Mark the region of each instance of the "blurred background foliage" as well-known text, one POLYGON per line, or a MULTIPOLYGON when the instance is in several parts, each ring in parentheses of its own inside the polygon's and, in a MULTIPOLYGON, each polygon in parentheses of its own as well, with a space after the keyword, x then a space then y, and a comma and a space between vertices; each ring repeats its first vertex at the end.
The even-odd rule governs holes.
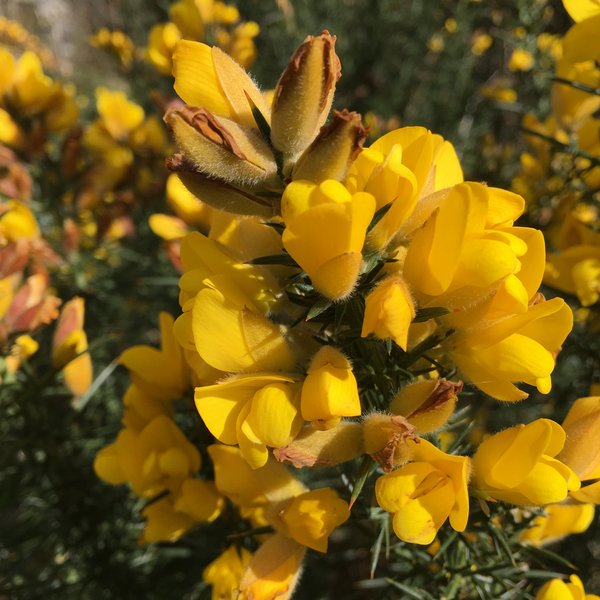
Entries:
MULTIPOLYGON (((201 582, 201 570, 214 556, 208 527, 176 543, 141 547, 136 541, 140 533, 139 504, 126 490, 102 484, 92 471, 93 454, 117 434, 126 382, 125 371, 115 365, 115 357, 132 344, 158 342, 157 315, 161 309, 177 314, 177 273, 168 261, 157 237, 146 226, 148 215, 162 208, 160 198, 155 205, 135 206, 133 217, 138 227, 136 236, 106 247, 101 255, 93 248, 81 252, 53 281, 59 297, 83 296, 86 301, 86 326, 97 381, 75 408, 55 371, 42 361, 35 370, 24 369, 20 381, 0 387, 0 598, 119 598, 210 598, 209 590, 201 582)), ((467 178, 508 188, 519 167, 519 156, 526 145, 518 129, 526 111, 542 116, 548 112, 552 61, 538 43, 540 33, 564 33, 570 22, 559 0, 247 0, 237 3, 243 18, 259 22, 258 59, 250 72, 265 89, 274 86, 293 49, 308 35, 327 29, 338 36, 337 47, 343 71, 334 106, 366 113, 374 135, 398 125, 423 125, 455 144, 467 178), (509 62, 514 48, 526 49, 536 61, 533 70, 514 70, 509 62)), ((149 92, 171 93, 171 79, 158 76, 148 64, 121 71, 113 58, 88 44, 88 37, 101 27, 124 30, 138 46, 144 46, 151 25, 167 19, 169 1, 101 0, 94 2, 1 0, 0 15, 21 21, 55 52, 60 75, 76 83, 84 116, 94 115, 93 93, 97 84, 125 90, 148 111, 159 113, 149 92)), ((586 395, 598 368, 599 340, 578 324, 559 358, 550 402, 534 395, 515 410, 476 398, 477 416, 493 421, 495 429, 543 415, 561 419, 574 398, 586 395)), ((401 598, 405 592, 369 581, 369 559, 359 548, 368 547, 372 540, 340 540, 344 552, 310 557, 297 598, 401 598)), ((587 533, 552 548, 580 567, 588 593, 600 592, 598 517, 587 533)), ((51 188, 35 191, 43 233, 49 237, 61 222, 59 199, 51 188)), ((39 357, 49 356, 50 332, 41 337, 39 357)), ((400 557, 409 572, 410 561, 428 559, 415 555, 400 557)), ((188 428, 202 427, 199 417, 190 414, 188 428)), ((387 566, 379 565, 384 578, 387 566)))

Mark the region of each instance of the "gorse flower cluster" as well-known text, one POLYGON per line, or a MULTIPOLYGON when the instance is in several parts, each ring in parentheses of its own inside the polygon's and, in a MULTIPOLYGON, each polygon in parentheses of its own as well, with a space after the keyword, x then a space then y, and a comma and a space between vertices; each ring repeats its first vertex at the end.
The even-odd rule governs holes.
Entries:
MULTIPOLYGON (((587 515, 600 498, 595 481, 598 475, 597 398, 580 399, 562 425, 543 418, 501 431, 481 442, 472 456, 442 450, 429 440, 452 419, 464 381, 499 401, 514 402, 528 398, 519 381, 548 394, 556 355, 572 326, 572 312, 561 298, 546 300, 538 291, 546 267, 542 232, 514 224, 526 206, 520 195, 464 179, 455 150, 449 142, 421 127, 397 128, 363 149, 366 132, 357 113, 336 110, 327 121, 341 70, 333 36, 325 31, 299 46, 280 78, 270 102, 241 67, 217 47, 179 40, 173 54, 175 89, 185 105, 173 104, 164 115, 179 150, 169 160, 173 193, 198 211, 205 233, 191 232, 180 243, 180 317, 161 317, 162 350, 135 346, 120 357, 133 381, 125 396, 124 428, 115 442, 98 453, 95 466, 100 477, 111 484, 129 483, 136 494, 154 499, 145 509, 144 541, 175 540, 194 524, 219 518, 226 498, 251 525, 247 545, 238 552, 231 546, 204 571, 204 580, 213 586, 213 598, 289 598, 296 586, 306 548, 326 553, 330 534, 348 520, 360 495, 369 504, 367 486, 372 485, 374 509, 391 515, 394 534, 405 543, 431 544, 445 523, 460 533, 467 529, 473 502, 499 501, 522 507, 566 507, 579 502, 587 515), (346 466, 362 456, 363 473, 350 488, 308 487, 294 472, 346 466), (195 406, 210 439, 203 458, 190 440, 199 438, 193 428, 184 435, 174 419, 173 402, 194 385, 195 406), (212 460, 212 469, 200 467, 205 458, 212 460)), ((535 544, 552 533, 548 532, 529 536, 535 544)), ((538 519, 532 532, 546 525, 538 519)))
MULTIPOLYGON (((575 23, 563 38, 546 33, 533 37, 496 7, 485 26, 467 0, 465 14, 437 15, 421 40, 429 61, 440 61, 460 45, 474 75, 491 65, 502 44, 509 85, 553 67, 552 114, 545 122, 525 116, 528 149, 510 191, 475 179, 465 142, 476 105, 468 104, 454 144, 426 127, 400 124, 418 122, 409 110, 388 114, 377 102, 366 116, 335 104, 343 66, 329 30, 305 38, 293 53, 273 88, 263 92, 246 70, 255 61, 259 24, 243 18, 236 6, 217 0, 175 0, 143 37, 103 27, 88 42, 115 55, 128 80, 121 88, 75 86, 55 76, 49 54, 19 25, 0 19, 0 94, 0 403, 8 416, 9 492, 16 488, 15 531, 26 531, 21 556, 49 543, 52 566, 39 580, 83 597, 108 594, 85 580, 113 567, 125 594, 138 596, 189 558, 195 569, 153 589, 147 596, 179 595, 179 582, 193 579, 194 591, 216 600, 283 600, 295 597, 525 598, 594 600, 592 579, 547 547, 592 526, 600 496, 600 389, 590 381, 569 381, 569 404, 564 400, 565 370, 597 367, 593 346, 581 341, 599 306, 598 155, 598 0, 564 0, 575 23), (141 78, 148 73, 159 86, 140 98, 141 78), (42 521, 28 518, 36 505, 44 508, 42 521), (68 524, 69 533, 60 538, 55 520, 68 524), (93 570, 70 568, 75 556, 93 570), (164 91, 172 73, 176 97, 164 91)), ((515 108, 522 96, 491 73, 472 92, 515 108)), ((280 0, 277 14, 288 35, 300 30, 302 9, 280 0)), ((17 567, 9 578, 8 592, 28 588, 17 567)), ((524 14, 553 18, 542 0, 524 14)), ((12 536, 0 552, 15 567, 12 536)), ((348 101, 371 98, 360 88, 348 101)), ((498 152, 490 129, 487 150, 498 152)))

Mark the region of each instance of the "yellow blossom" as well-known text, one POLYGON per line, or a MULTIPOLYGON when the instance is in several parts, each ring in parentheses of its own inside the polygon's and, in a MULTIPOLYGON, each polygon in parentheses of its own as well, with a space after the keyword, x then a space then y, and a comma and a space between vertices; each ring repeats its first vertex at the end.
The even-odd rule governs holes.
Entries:
POLYGON ((76 398, 84 394, 91 385, 93 376, 91 356, 87 351, 88 345, 86 333, 83 329, 85 304, 83 298, 76 297, 65 304, 62 309, 55 331, 52 344, 52 360, 54 367, 62 368, 65 384, 76 398))
POLYGON ((361 414, 361 408, 357 384, 350 362, 340 351, 330 346, 323 346, 314 356, 308 369, 307 376, 302 385, 301 400, 301 409, 303 418, 314 422, 317 427, 326 429, 336 424, 341 417, 357 416, 361 414))
POLYGON ((169 401, 181 397, 190 383, 190 376, 183 357, 183 352, 176 340, 173 333, 173 317, 164 311, 160 316, 161 350, 144 345, 134 346, 126 350, 120 355, 119 360, 129 371, 133 383, 149 396, 165 401, 169 401))
MULTIPOLYGON (((510 315, 503 319, 477 322, 457 330, 446 342, 448 352, 464 375, 475 385, 491 397, 506 401, 515 401, 525 399, 528 395, 512 384, 521 381, 537 387, 540 392, 547 393, 551 390, 551 374, 555 365, 555 355, 572 327, 573 317, 569 306, 560 298, 533 303, 525 313, 510 315)), ((465 318, 469 317, 469 312, 465 310, 465 318)))
POLYGON ((201 417, 212 434, 220 441, 226 444, 239 444, 243 456, 253 468, 263 467, 269 456, 267 447, 280 447, 289 444, 297 434, 303 422, 299 409, 299 386, 294 384, 294 378, 284 375, 266 374, 240 376, 215 385, 196 388, 195 396, 196 406, 201 417))
POLYGON ((353 195, 339 182, 328 179, 319 185, 302 180, 293 182, 286 187, 282 200, 282 215, 286 225, 282 238, 284 247, 310 277, 314 287, 326 297, 337 300, 347 297, 353 290, 359 275, 362 262, 362 250, 368 226, 375 212, 375 201, 370 194, 360 192, 353 195), (328 232, 327 236, 322 235, 324 231, 328 232))
POLYGON ((202 573, 202 580, 212 586, 212 600, 234 600, 237 594, 237 590, 242 576, 252 557, 252 554, 244 548, 238 548, 234 546, 230 546, 204 569, 202 573))
POLYGON ((240 582, 238 600, 287 600, 291 598, 301 572, 301 567, 305 552, 305 547, 297 542, 280 534, 274 534, 256 552, 249 563, 240 582))
POLYGON ((372 194, 376 201, 377 210, 390 203, 391 207, 369 234, 369 243, 378 248, 385 247, 395 235, 402 236, 412 232, 422 224, 431 210, 423 200, 434 192, 444 189, 463 181, 463 174, 454 148, 448 141, 422 127, 406 127, 392 131, 375 141, 371 146, 360 153, 350 169, 345 185, 351 193, 362 191, 372 194))
POLYGON ((505 430, 488 438, 480 444, 473 458, 473 476, 472 485, 477 494, 484 498, 491 498, 519 505, 541 505, 558 502, 565 499, 569 491, 576 491, 581 485, 576 475, 566 464, 555 458, 564 446, 566 436, 564 430, 556 423, 547 419, 539 419, 527 425, 519 425, 505 430))
POLYGON ((532 521, 531 526, 522 533, 521 539, 532 544, 550 544, 568 535, 586 531, 593 521, 595 509, 594 504, 551 504, 546 507, 545 514, 538 516, 532 521))
POLYGON ((280 516, 288 535, 303 545, 321 552, 327 552, 328 538, 334 529, 346 521, 349 517, 349 508, 347 503, 339 498, 336 492, 330 488, 323 488, 304 493, 296 497, 281 511, 280 516))
POLYGON ((146 497, 150 497, 166 489, 172 492, 178 491, 183 481, 194 475, 200 468, 201 459, 198 450, 188 440, 183 433, 171 419, 164 415, 158 415, 139 432, 124 428, 119 434, 116 441, 100 450, 95 457, 94 469, 100 478, 113 485, 129 483, 136 494, 146 497))
POLYGON ((432 543, 438 530, 449 517, 451 527, 457 531, 463 531, 466 527, 469 511, 469 506, 467 486, 469 477, 469 458, 446 454, 422 438, 418 443, 410 442, 415 446, 412 462, 377 479, 375 490, 378 504, 386 511, 393 513, 393 527, 396 534, 402 541, 426 545, 432 543))

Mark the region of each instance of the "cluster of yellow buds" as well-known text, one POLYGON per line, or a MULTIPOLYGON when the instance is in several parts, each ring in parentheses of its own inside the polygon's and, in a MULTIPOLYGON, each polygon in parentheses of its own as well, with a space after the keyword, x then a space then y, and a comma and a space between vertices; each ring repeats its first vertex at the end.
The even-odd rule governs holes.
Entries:
POLYGON ((169 21, 155 25, 149 32, 148 45, 146 51, 147 59, 161 74, 170 75, 172 68, 172 53, 177 42, 182 39, 187 40, 205 41, 216 44, 243 66, 248 68, 256 59, 256 48, 253 40, 259 33, 258 23, 241 21, 238 9, 234 6, 218 0, 178 0, 169 7, 169 21))
POLYGON ((78 109, 74 99, 75 89, 72 84, 63 84, 53 79, 44 72, 40 56, 31 50, 26 50, 17 59, 9 49, 0 45, 0 62, 2 69, 0 76, 0 142, 29 156, 37 154, 43 149, 45 141, 49 133, 66 131, 74 124, 78 116, 78 109))

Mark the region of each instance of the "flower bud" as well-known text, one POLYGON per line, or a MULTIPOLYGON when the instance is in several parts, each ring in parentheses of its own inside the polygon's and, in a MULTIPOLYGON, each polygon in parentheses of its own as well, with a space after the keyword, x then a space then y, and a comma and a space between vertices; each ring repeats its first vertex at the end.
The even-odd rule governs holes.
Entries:
POLYGON ((396 344, 406 351, 408 343, 408 331, 415 314, 415 308, 407 287, 401 277, 387 277, 366 297, 365 310, 361 336, 366 338, 371 332, 381 339, 393 339, 396 344))
POLYGON ((313 140, 326 119, 330 110, 335 90, 335 85, 341 74, 340 63, 334 48, 336 38, 324 30, 318 37, 309 36, 291 58, 276 87, 273 104, 271 120, 271 138, 273 145, 287 157, 293 158, 305 149, 313 140))
POLYGON ((172 170, 178 171, 178 175, 183 185, 187 191, 200 201, 214 209, 238 215, 251 215, 269 218, 273 215, 273 209, 269 203, 247 192, 220 181, 213 180, 200 173, 180 169, 180 154, 167 161, 167 166, 172 170))
POLYGON ((418 381, 403 388, 391 402, 389 409, 393 414, 403 415, 412 426, 421 434, 437 430, 447 422, 455 409, 457 398, 457 394, 461 392, 463 386, 462 382, 454 383, 444 379, 418 381))
POLYGON ((350 362, 340 351, 330 346, 323 346, 314 356, 308 370, 308 374, 302 386, 301 399, 301 410, 303 418, 310 421, 315 421, 314 425, 319 428, 326 429, 334 426, 343 417, 357 416, 361 414, 361 408, 357 384, 350 362))
POLYGON ((360 151, 367 135, 367 130, 363 127, 360 115, 354 112, 344 111, 334 111, 332 121, 326 126, 322 127, 317 137, 301 156, 295 166, 292 175, 293 179, 306 179, 318 183, 328 179, 340 181, 344 180, 351 165, 360 151))
POLYGON ((407 445, 406 440, 419 441, 415 433, 415 428, 403 416, 395 416, 379 413, 374 413, 365 417, 363 421, 363 435, 364 451, 380 464, 384 471, 389 472, 397 465, 406 463, 413 456, 414 444, 407 445))
POLYGON ((166 112, 165 121, 172 130, 178 145, 187 159, 198 171, 234 184, 243 185, 256 185, 266 182, 276 174, 277 167, 269 147, 256 131, 242 126, 231 120, 215 116, 204 108, 186 107, 166 112))
POLYGON ((351 460, 363 452, 362 427, 358 422, 341 421, 330 429, 320 430, 313 427, 305 427, 290 444, 273 450, 274 457, 281 462, 290 462, 295 468, 310 467, 330 467, 351 460))

